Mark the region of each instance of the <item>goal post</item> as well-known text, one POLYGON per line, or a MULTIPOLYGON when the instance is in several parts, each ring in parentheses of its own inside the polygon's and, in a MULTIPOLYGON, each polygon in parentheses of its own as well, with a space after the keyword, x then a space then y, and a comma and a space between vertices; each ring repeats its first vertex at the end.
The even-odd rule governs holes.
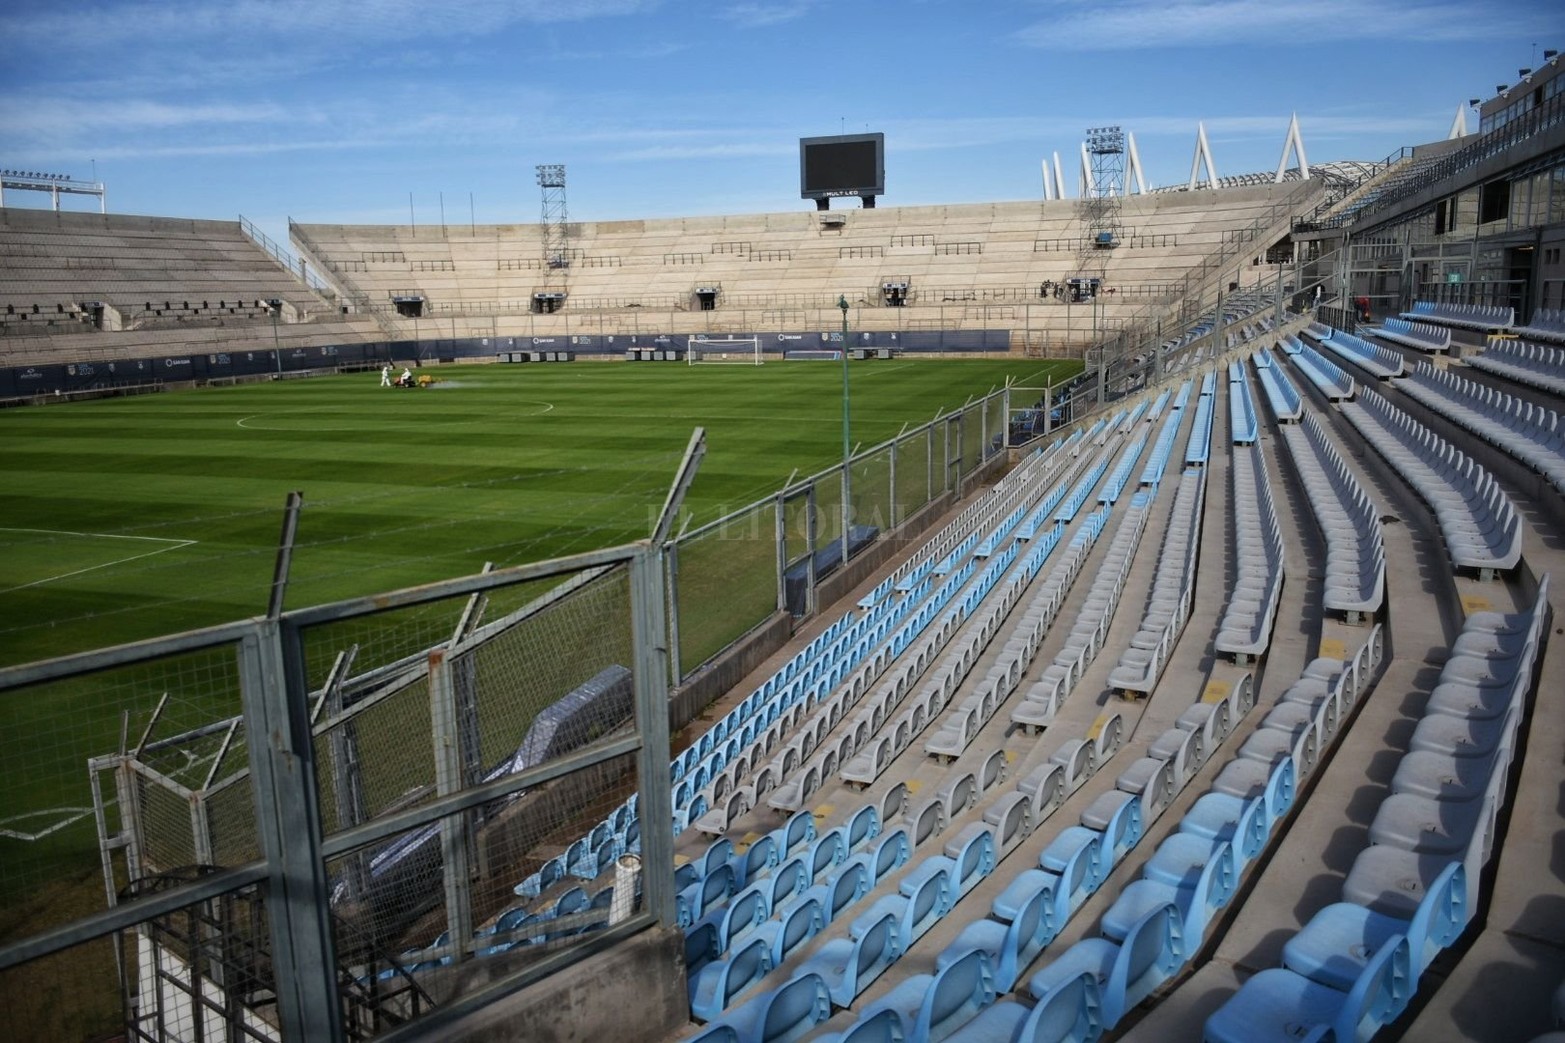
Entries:
POLYGON ((763 365, 760 337, 715 337, 692 338, 688 341, 686 356, 688 365, 715 364, 763 365))

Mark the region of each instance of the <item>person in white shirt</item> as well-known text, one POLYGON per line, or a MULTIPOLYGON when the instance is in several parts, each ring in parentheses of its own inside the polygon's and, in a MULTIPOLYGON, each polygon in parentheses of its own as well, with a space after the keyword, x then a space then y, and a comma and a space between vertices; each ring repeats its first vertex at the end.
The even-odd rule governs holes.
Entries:
POLYGON ((392 366, 388 363, 383 366, 381 373, 381 382, 380 386, 385 387, 392 386, 391 376, 392 366))

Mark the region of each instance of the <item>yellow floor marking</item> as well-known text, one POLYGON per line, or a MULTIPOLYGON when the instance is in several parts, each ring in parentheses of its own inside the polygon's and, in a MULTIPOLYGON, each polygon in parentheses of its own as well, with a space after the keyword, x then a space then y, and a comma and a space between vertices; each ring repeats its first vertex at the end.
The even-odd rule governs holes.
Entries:
POLYGON ((1346 645, 1338 638, 1325 638, 1320 641, 1319 653, 1321 657, 1346 661, 1346 645))
POLYGON ((1461 595, 1461 602, 1465 614, 1469 616, 1478 612, 1492 611, 1492 603, 1484 596, 1476 594, 1461 595))
POLYGON ((1227 699, 1231 691, 1232 687, 1230 682, 1217 679, 1209 679, 1203 692, 1201 700, 1204 703, 1214 703, 1221 702, 1227 699))
POLYGON ((917 795, 923 787, 923 782, 915 778, 906 780, 906 785, 909 795, 917 795))

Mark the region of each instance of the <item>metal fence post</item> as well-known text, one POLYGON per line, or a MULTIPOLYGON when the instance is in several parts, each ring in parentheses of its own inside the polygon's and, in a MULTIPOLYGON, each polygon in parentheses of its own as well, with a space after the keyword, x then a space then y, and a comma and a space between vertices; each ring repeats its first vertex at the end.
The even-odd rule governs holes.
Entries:
MULTIPOLYGON (((437 795, 446 796, 464 789, 462 728, 459 722, 456 689, 445 648, 429 652, 428 671, 432 741, 435 757, 437 795)), ((471 938, 470 871, 468 813, 444 817, 440 822, 443 863, 442 877, 448 931, 453 951, 453 963, 468 958, 471 938)))
POLYGON ((663 644, 667 630, 663 614, 664 603, 659 549, 655 542, 632 559, 630 567, 631 610, 637 731, 642 742, 638 753, 643 891, 646 910, 663 925, 677 924, 673 883, 673 844, 671 802, 669 715, 666 657, 671 651, 663 644))
POLYGON ((321 824, 310 730, 307 686, 298 630, 275 619, 263 619, 240 641, 239 664, 258 836, 268 867, 267 905, 279 1026, 282 1038, 322 1040, 338 1043, 344 1039, 342 1019, 335 987, 336 966, 330 922, 328 884, 321 849, 321 824))

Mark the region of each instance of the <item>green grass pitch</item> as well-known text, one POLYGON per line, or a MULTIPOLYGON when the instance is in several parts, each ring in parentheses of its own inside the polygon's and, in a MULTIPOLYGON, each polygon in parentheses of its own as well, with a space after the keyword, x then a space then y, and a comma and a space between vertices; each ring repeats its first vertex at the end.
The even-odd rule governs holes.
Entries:
MULTIPOLYGON (((612 364, 456 366, 431 370, 443 383, 424 390, 383 389, 370 373, 0 411, 0 665, 24 662, 259 614, 265 606, 286 493, 300 489, 306 497, 287 604, 294 607, 476 572, 488 560, 502 567, 645 537, 695 426, 706 427, 708 451, 686 505, 695 526, 776 492, 791 474, 810 475, 841 460, 842 366, 834 363, 770 362, 763 367, 612 364)), ((121 710, 130 708, 133 743, 150 707, 83 682, 45 699, 9 699, 0 704, 0 728, 14 770, 5 818, 14 832, 34 832, 87 803, 85 759, 118 746, 121 710)), ((1011 380, 1035 390, 1078 373, 1079 361, 897 359, 850 363, 853 443, 867 449, 1011 380)), ((0 835, 0 850, 17 871, 0 874, 0 896, 15 897, 54 865, 95 865, 92 823, 89 817, 40 841, 0 835)), ((1018 409, 1038 400, 1037 390, 1014 395, 1018 409)), ((238 711, 226 705, 202 709, 211 718, 238 711)))

